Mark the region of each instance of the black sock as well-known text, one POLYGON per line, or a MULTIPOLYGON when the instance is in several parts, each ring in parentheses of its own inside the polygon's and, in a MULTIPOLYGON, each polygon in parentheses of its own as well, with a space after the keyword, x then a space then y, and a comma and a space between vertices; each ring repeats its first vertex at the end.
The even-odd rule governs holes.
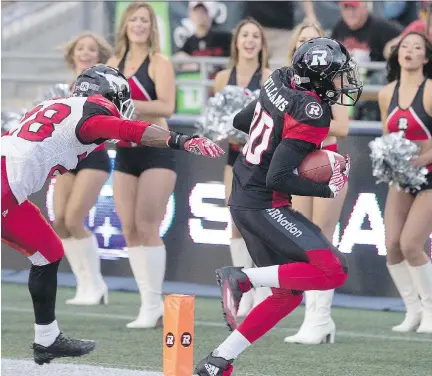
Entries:
POLYGON ((35 323, 41 325, 46 325, 52 323, 55 319, 55 309, 57 286, 57 272, 61 259, 55 262, 47 265, 40 266, 32 265, 29 276, 28 287, 32 298, 35 317, 35 323))

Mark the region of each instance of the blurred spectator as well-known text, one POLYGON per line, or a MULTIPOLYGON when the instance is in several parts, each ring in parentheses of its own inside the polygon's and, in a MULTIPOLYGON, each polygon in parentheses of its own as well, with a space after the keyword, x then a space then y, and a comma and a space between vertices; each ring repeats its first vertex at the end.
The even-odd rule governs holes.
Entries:
POLYGON ((408 25, 399 36, 389 41, 386 45, 384 49, 384 56, 387 60, 392 50, 397 45, 404 35, 410 32, 417 32, 427 34, 430 41, 432 41, 432 22, 429 22, 429 28, 427 23, 428 11, 432 10, 432 1, 422 1, 421 4, 420 10, 418 15, 418 19, 408 25))
MULTIPOLYGON (((182 48, 174 56, 221 56, 228 57, 230 52, 231 34, 224 32, 212 30, 211 3, 207 2, 197 2, 191 1, 189 4, 189 17, 194 27, 194 34, 188 38, 182 48)), ((184 71, 195 71, 199 69, 198 64, 183 64, 179 68, 184 71)))
POLYGON ((332 31, 332 38, 339 40, 350 52, 355 60, 359 62, 376 61, 384 61, 383 51, 386 43, 393 38, 400 34, 402 27, 385 19, 370 14, 369 10, 368 3, 364 1, 342 1, 339 3, 342 18, 332 31))
MULTIPOLYGON (((371 14, 372 4, 365 1, 340 1, 339 5, 342 18, 332 31, 332 37, 342 42, 349 51, 355 60, 359 63, 366 63, 370 61, 384 61, 383 50, 386 43, 399 34, 402 30, 402 26, 371 14)), ((376 93, 365 90, 362 95, 361 102, 355 108, 355 112, 349 115, 358 120, 378 121, 380 117, 376 93)), ((384 78, 384 73, 375 71, 367 72, 363 71, 362 80, 367 84, 378 84, 380 80, 384 78)))
POLYGON ((383 7, 383 15, 386 19, 397 22, 405 27, 417 19, 417 1, 385 1, 383 7))
MULTIPOLYGON (((265 36, 269 43, 269 57, 282 64, 285 63, 286 51, 282 46, 286 46, 287 42, 290 38, 291 32, 295 25, 294 18, 295 2, 291 1, 266 1, 265 3, 257 1, 247 1, 245 4, 244 16, 253 18, 259 22, 264 28, 265 36)), ((307 0, 298 1, 303 9, 306 19, 312 22, 316 21, 316 17, 314 11, 312 2, 307 0)))

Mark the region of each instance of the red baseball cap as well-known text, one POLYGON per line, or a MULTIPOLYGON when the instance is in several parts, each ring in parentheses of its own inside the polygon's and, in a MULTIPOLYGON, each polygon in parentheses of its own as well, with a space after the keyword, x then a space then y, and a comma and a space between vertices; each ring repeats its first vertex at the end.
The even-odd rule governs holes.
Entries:
POLYGON ((341 6, 342 5, 346 5, 350 6, 357 7, 361 5, 361 1, 340 1, 341 6))

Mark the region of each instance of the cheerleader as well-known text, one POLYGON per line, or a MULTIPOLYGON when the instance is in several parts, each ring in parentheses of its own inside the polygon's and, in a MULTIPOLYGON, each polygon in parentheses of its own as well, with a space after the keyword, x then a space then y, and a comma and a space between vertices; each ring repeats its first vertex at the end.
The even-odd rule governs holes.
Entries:
MULTIPOLYGON (((160 236, 159 229, 164 216, 169 198, 174 190, 176 179, 176 171, 174 151, 170 149, 161 149, 145 147, 132 147, 118 144, 114 178, 114 200, 128 248, 129 262, 140 292, 141 306, 137 319, 127 324, 127 328, 151 328, 162 325, 163 310, 162 291, 166 265, 166 250, 163 240, 160 236)), ((175 107, 175 77, 171 61, 160 52, 159 34, 156 16, 151 6, 144 2, 131 2, 124 12, 119 25, 115 48, 115 56, 110 59, 108 64, 119 69, 128 79, 137 118, 168 128, 166 118, 173 114, 175 107)))
POLYGON ((418 144, 421 150, 417 159, 411 162, 416 166, 425 166, 430 172, 427 176, 427 182, 418 190, 407 192, 398 189, 394 186, 389 186, 384 216, 388 270, 406 306, 406 315, 402 323, 393 327, 392 331, 401 332, 417 331, 417 333, 432 333, 432 262, 423 248, 432 231, 432 45, 423 33, 411 32, 403 37, 390 56, 388 63, 388 84, 379 92, 379 103, 383 125, 383 133, 403 131, 406 138, 418 144))

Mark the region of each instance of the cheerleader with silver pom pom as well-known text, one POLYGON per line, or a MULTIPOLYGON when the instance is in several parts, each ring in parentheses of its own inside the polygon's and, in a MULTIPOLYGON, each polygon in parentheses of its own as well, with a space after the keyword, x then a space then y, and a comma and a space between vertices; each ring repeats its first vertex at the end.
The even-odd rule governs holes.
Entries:
POLYGON ((429 256, 423 249, 432 231, 432 44, 424 35, 414 32, 409 32, 403 36, 388 60, 388 84, 379 93, 379 104, 384 127, 384 135, 370 143, 373 172, 378 182, 385 182, 389 184, 384 215, 385 233, 387 253, 387 265, 390 275, 406 306, 405 318, 400 324, 392 327, 392 331, 403 332, 432 333, 432 264, 429 256))

